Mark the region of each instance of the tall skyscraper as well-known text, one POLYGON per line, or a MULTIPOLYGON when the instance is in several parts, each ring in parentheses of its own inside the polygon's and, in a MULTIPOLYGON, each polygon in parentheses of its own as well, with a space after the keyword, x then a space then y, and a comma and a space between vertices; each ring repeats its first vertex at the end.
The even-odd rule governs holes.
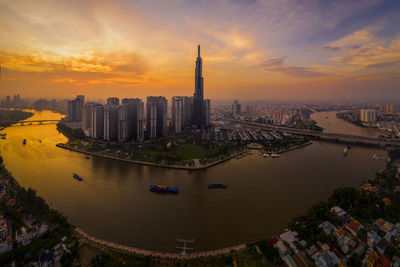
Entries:
POLYGON ((104 137, 104 106, 100 104, 96 104, 92 109, 91 128, 91 133, 92 131, 91 137, 95 139, 103 139, 104 137))
POLYGON ((196 61, 195 76, 195 91, 193 97, 193 123, 198 126, 196 127, 202 128, 205 126, 204 123, 205 120, 204 115, 204 109, 203 105, 204 97, 203 89, 204 83, 202 75, 202 59, 200 56, 200 45, 198 45, 198 56, 196 61))
POLYGON ((180 96, 174 96, 173 98, 172 96, 171 119, 171 123, 172 129, 175 134, 181 133, 181 132, 183 125, 184 117, 183 115, 184 111, 183 107, 184 97, 180 96))
POLYGON ((167 135, 167 98, 160 96, 156 97, 152 96, 148 96, 146 105, 147 121, 147 129, 146 127, 147 135, 151 138, 155 138, 162 137, 167 135))
POLYGON ((109 141, 118 139, 118 114, 119 108, 118 104, 116 105, 106 105, 104 109, 104 139, 109 141))

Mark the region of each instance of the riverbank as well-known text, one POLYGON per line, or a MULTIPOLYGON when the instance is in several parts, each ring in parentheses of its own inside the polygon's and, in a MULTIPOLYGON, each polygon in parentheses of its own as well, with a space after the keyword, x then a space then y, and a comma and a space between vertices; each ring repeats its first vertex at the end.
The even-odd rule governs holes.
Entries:
POLYGON ((33 113, 19 110, 5 110, 1 109, 0 112, 0 127, 3 128, 7 127, 18 122, 19 121, 25 120, 30 117, 33 116, 33 113))
MULTIPOLYGON (((240 159, 248 154, 247 150, 239 152, 214 162, 209 163, 198 166, 189 166, 169 165, 149 162, 141 161, 126 159, 109 155, 99 154, 95 152, 91 152, 71 147, 66 144, 60 144, 62 143, 56 145, 57 147, 65 149, 76 152, 85 154, 109 159, 122 161, 131 163, 143 165, 156 167, 176 169, 183 170, 203 170, 222 163, 235 158, 240 159)), ((277 151, 270 151, 266 153, 274 153, 279 154, 287 152, 307 146, 312 144, 312 141, 299 145, 277 151)))
POLYGON ((243 151, 229 156, 211 163, 206 164, 199 166, 187 166, 169 165, 149 162, 141 161, 126 159, 109 155, 99 154, 95 152, 91 152, 83 150, 70 147, 68 145, 64 144, 57 144, 56 146, 60 148, 63 148, 72 151, 89 155, 94 156, 110 159, 133 163, 142 165, 158 167, 175 169, 186 170, 201 170, 206 169, 224 162, 237 157, 248 154, 247 153, 247 151, 243 151))

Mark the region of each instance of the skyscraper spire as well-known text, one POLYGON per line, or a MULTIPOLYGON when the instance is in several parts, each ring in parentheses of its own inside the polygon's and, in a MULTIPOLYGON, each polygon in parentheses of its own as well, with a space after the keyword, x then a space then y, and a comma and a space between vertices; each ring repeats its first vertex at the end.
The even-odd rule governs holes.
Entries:
POLYGON ((202 66, 202 59, 200 56, 200 45, 198 45, 198 56, 196 60, 195 77, 195 91, 193 97, 193 123, 197 125, 200 129, 204 127, 205 118, 204 120, 204 106, 203 102, 204 100, 203 87, 202 66))

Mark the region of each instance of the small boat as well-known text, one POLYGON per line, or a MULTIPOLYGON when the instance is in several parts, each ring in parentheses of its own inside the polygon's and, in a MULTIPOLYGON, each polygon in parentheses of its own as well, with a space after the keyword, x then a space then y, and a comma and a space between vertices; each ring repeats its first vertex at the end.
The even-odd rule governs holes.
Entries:
POLYGON ((378 160, 379 159, 377 155, 378 154, 374 154, 372 158, 375 160, 378 160))
POLYGON ((23 145, 26 145, 26 139, 23 140, 23 145))
POLYGON ((271 154, 271 157, 274 158, 278 158, 281 156, 278 154, 271 154))
POLYGON ((162 185, 150 185, 150 191, 156 192, 169 193, 178 193, 178 187, 170 187, 162 185))
POLYGON ((214 184, 208 184, 208 188, 227 188, 227 184, 223 184, 218 183, 214 184))
POLYGON ((346 147, 343 152, 344 155, 347 155, 349 151, 347 147, 346 147))
POLYGON ((259 150, 258 155, 262 155, 262 152, 260 151, 259 150))
POLYGON ((74 173, 73 174, 73 178, 78 179, 76 180, 81 181, 84 179, 78 175, 74 173))
POLYGON ((266 153, 265 154, 264 152, 263 157, 269 157, 270 155, 266 153))

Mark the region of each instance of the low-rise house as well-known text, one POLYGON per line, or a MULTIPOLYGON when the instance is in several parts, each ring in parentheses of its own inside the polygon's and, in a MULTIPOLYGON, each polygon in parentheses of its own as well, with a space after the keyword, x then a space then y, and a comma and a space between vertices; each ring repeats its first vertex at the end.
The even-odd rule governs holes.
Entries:
POLYGON ((379 219, 374 222, 374 226, 383 231, 390 234, 390 236, 394 236, 396 235, 398 231, 398 227, 397 227, 391 223, 382 219, 379 219))
POLYGON ((347 221, 349 217, 345 211, 339 207, 337 206, 335 206, 331 208, 331 211, 332 213, 335 217, 337 219, 340 221, 347 221))
POLYGON ((331 222, 327 221, 322 222, 319 226, 319 228, 323 230, 323 232, 327 235, 329 235, 336 232, 338 230, 336 226, 334 226, 331 222))
POLYGON ((346 229, 351 232, 354 236, 357 236, 358 231, 363 227, 362 225, 354 220, 350 220, 350 222, 346 225, 346 229))
POLYGON ((17 242, 18 246, 22 245, 26 245, 30 243, 32 239, 32 237, 30 233, 29 233, 25 227, 21 227, 20 229, 16 230, 15 235, 15 239, 17 242))

